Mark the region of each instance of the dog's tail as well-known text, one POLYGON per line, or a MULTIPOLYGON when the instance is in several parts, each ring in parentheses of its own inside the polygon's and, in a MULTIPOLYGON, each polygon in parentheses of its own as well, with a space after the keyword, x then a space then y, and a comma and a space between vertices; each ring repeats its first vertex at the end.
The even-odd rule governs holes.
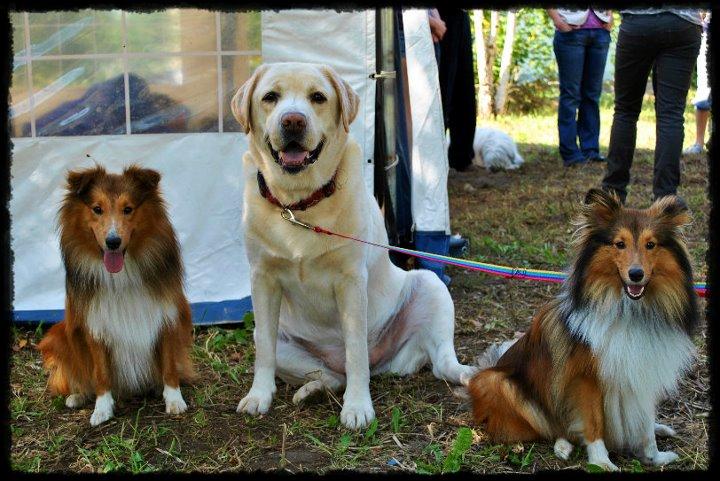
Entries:
POLYGON ((480 370, 488 369, 495 366, 499 360, 505 353, 517 340, 517 339, 512 340, 492 345, 485 350, 476 360, 476 364, 480 367, 480 370))
POLYGON ((53 326, 46 334, 37 347, 41 354, 43 359, 43 365, 49 374, 48 385, 49 390, 52 394, 69 395, 73 386, 72 376, 69 370, 69 356, 70 348, 68 344, 66 330, 66 323, 63 321, 53 326))

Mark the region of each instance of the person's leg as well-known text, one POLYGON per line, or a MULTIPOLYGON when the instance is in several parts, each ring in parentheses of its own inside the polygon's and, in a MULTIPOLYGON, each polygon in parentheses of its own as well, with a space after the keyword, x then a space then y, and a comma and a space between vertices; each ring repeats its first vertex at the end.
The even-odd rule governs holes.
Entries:
POLYGON ((696 144, 704 147, 705 141, 705 134, 708 122, 710 115, 710 110, 702 110, 698 108, 696 111, 696 144))
POLYGON ((440 48, 439 73, 439 79, 444 121, 447 129, 448 121, 451 114, 451 104, 457 71, 459 42, 458 27, 458 9, 454 8, 438 8, 441 18, 446 24, 446 32, 439 44, 440 48))
POLYGON ((564 165, 568 166, 585 160, 577 145, 577 123, 576 116, 581 97, 580 88, 582 79, 585 50, 584 42, 585 34, 583 30, 575 30, 565 33, 556 31, 553 43, 554 52, 557 60, 560 92, 558 104, 558 123, 559 149, 564 165))
POLYGON ((461 171, 467 169, 470 165, 474 156, 473 144, 476 122, 476 106, 473 64, 472 41, 468 12, 462 11, 462 18, 460 22, 459 43, 457 55, 457 67, 451 102, 449 123, 450 135, 450 142, 448 150, 448 160, 450 167, 461 171))
POLYGON ((600 120, 599 100, 602 92, 603 78, 610 41, 610 33, 604 29, 592 29, 588 31, 590 41, 585 50, 585 61, 583 67, 583 73, 580 91, 581 99, 578 112, 577 127, 580 149, 584 157, 588 159, 600 159, 599 148, 600 120))
MULTIPOLYGON (((602 189, 615 191, 624 203, 626 199, 631 167, 636 143, 637 123, 648 78, 654 59, 656 49, 653 36, 639 34, 628 34, 621 26, 616 47, 614 83, 615 95, 614 112, 608 152, 606 173, 602 181, 602 189)), ((622 23, 635 21, 628 19, 622 23)))
POLYGON ((686 21, 687 25, 673 34, 667 46, 660 51, 656 59, 657 80, 656 103, 656 141, 653 188, 654 198, 675 194, 680 181, 680 158, 684 135, 684 112, 696 57, 700 47, 701 28, 686 21))
POLYGON ((704 149, 705 137, 705 133, 709 116, 710 102, 709 104, 710 90, 707 65, 708 66, 707 32, 702 33, 700 51, 697 60, 697 88, 695 97, 693 101, 695 108, 695 117, 696 133, 695 142, 683 151, 683 155, 692 155, 702 153, 704 149))

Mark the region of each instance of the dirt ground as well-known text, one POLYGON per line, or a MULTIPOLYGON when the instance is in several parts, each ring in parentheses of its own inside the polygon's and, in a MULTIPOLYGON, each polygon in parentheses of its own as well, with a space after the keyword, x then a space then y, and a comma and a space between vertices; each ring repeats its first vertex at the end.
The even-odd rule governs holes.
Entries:
MULTIPOLYGON (((586 469, 586 453, 577 447, 569 462, 558 461, 547 442, 508 446, 489 443, 482 429, 472 424, 467 405, 455 388, 435 379, 427 368, 410 378, 378 377, 370 385, 378 421, 358 434, 339 425, 341 396, 322 396, 313 404, 296 408, 291 401, 293 390, 280 382, 272 410, 266 415, 255 419, 235 413, 236 404, 251 386, 254 353, 249 329, 196 329, 194 357, 201 376, 196 386, 183 388, 190 410, 183 416, 167 416, 160 396, 120 401, 114 419, 94 429, 88 424, 92 405, 76 411, 66 408, 62 399, 49 396, 36 345, 44 329, 14 328, 10 397, 12 439, 11 462, 15 470, 93 472, 121 471, 140 472, 164 470, 205 472, 271 470, 327 472, 342 469, 376 472, 404 471, 426 473, 469 471, 480 473, 534 472, 550 469, 586 469)), ((563 170, 554 146, 541 143, 520 143, 526 163, 519 171, 492 173, 476 168, 464 173, 450 172, 451 228, 470 239, 469 258, 510 265, 558 270, 567 260, 572 216, 587 189, 598 184, 605 166, 599 163, 563 170)), ((502 279, 452 268, 451 293, 456 305, 456 346, 460 360, 469 363, 491 342, 507 339, 526 329, 533 313, 559 290, 557 285, 502 279)), ((658 418, 676 429, 679 437, 659 440, 660 450, 674 449, 681 458, 671 469, 708 469, 709 378, 704 321, 696 337, 699 356, 691 371, 682 380, 679 393, 661 405, 658 418)), ((705 257, 709 205, 707 199, 707 160, 699 156, 684 160, 682 193, 696 220, 686 233, 698 279, 706 276, 705 257)), ((637 153, 628 203, 643 208, 651 202, 652 153, 645 148, 637 153)), ((611 458, 625 471, 650 471, 635 459, 611 453, 611 458)))

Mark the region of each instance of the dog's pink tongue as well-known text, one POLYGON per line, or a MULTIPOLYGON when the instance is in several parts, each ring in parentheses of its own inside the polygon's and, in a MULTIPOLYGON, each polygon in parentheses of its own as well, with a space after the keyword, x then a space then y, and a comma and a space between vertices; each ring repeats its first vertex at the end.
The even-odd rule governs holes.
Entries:
POLYGON ((106 270, 111 273, 116 273, 121 271, 123 267, 124 259, 122 252, 118 251, 106 251, 103 256, 103 260, 106 270))
POLYGON ((643 290, 643 286, 635 285, 629 285, 628 288, 629 292, 634 296, 638 296, 642 291, 643 290))
POLYGON ((303 164, 309 152, 305 151, 283 151, 279 153, 281 160, 284 165, 298 166, 303 164))

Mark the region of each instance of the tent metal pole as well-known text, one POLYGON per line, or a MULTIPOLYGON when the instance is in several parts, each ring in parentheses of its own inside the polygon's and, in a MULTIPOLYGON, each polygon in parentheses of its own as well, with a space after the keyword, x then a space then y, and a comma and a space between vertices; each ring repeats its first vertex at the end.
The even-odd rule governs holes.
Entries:
POLYGON ((382 83, 382 99, 383 119, 385 134, 385 150, 386 156, 382 164, 385 170, 391 200, 390 204, 394 210, 396 203, 396 179, 395 166, 397 162, 396 149, 396 114, 395 61, 394 8, 389 7, 379 9, 378 13, 380 24, 380 72, 379 79, 382 83))

